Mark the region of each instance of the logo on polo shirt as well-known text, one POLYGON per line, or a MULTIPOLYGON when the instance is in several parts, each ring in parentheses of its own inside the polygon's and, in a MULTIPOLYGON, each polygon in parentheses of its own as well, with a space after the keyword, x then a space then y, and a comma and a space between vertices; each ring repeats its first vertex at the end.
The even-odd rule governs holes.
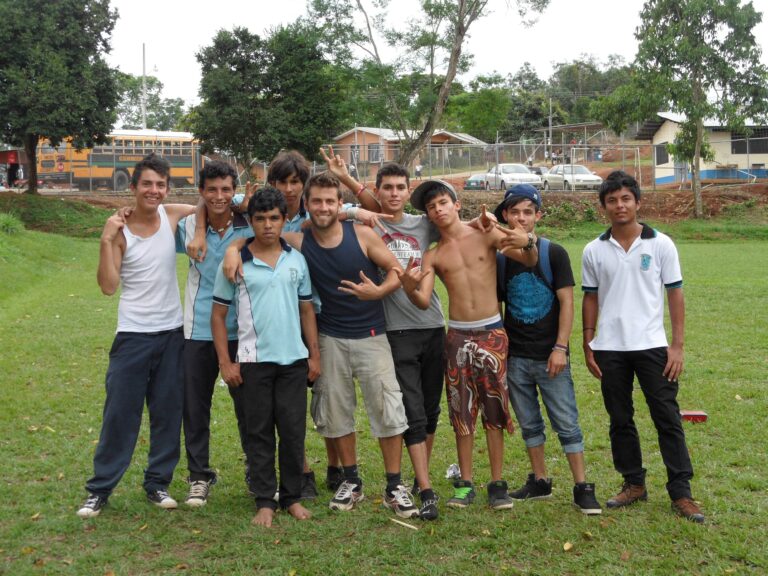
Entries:
POLYGON ((641 270, 643 271, 647 271, 650 269, 651 259, 651 255, 647 254, 641 254, 641 270))
POLYGON ((297 285, 299 280, 299 274, 298 269, 294 268, 289 269, 290 273, 291 283, 295 285, 297 285))

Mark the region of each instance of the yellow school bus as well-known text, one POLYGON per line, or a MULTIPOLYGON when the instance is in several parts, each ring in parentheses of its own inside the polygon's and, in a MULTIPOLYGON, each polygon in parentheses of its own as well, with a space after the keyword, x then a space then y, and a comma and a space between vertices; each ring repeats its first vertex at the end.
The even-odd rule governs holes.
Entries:
POLYGON ((111 143, 77 151, 66 138, 54 149, 47 140, 42 140, 38 148, 37 159, 38 179, 45 185, 70 185, 82 190, 93 190, 101 188, 119 191, 128 189, 135 164, 152 151, 163 157, 171 163, 171 182, 174 187, 195 187, 198 171, 202 164, 202 157, 191 133, 150 130, 116 130, 109 134, 111 143))

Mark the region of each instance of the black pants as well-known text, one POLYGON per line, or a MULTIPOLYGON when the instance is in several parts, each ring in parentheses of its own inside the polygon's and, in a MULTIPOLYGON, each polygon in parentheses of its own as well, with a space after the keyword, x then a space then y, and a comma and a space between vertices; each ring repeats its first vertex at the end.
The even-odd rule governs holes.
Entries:
POLYGON ((397 378, 401 391, 409 428, 403 434, 406 446, 424 442, 429 434, 435 434, 441 409, 440 405, 443 391, 445 347, 445 328, 387 331, 387 337, 391 348, 397 378))
POLYGON ((286 366, 267 362, 241 364, 242 385, 241 390, 246 428, 246 451, 249 468, 251 492, 255 495, 257 508, 267 507, 275 509, 276 505, 273 499, 277 486, 275 465, 276 429, 279 436, 278 456, 280 473, 279 500, 281 508, 287 508, 300 500, 303 475, 304 447, 306 428, 307 396, 306 387, 308 366, 305 359, 286 366))
MULTIPOLYGON (((213 341, 185 340, 183 356, 185 375, 183 423, 186 451, 190 481, 202 480, 209 481, 214 480, 216 475, 210 464, 209 458, 210 450, 210 420, 212 401, 216 381, 219 373, 218 360, 213 341)), ((245 454, 245 424, 238 388, 229 388, 234 406, 242 448, 245 454)), ((229 341, 230 358, 234 360, 237 350, 237 341, 229 341)))
POLYGON ((663 373, 667 358, 667 348, 656 348, 647 350, 622 352, 612 351, 594 351, 595 359, 602 373, 601 386, 605 406, 610 418, 609 432, 615 469, 631 484, 641 485, 645 483, 645 471, 643 467, 639 435, 633 419, 634 409, 632 396, 633 382, 636 374, 657 431, 660 450, 667 471, 668 481, 666 487, 671 498, 691 497, 690 480, 694 475, 686 443, 677 401, 678 382, 668 382, 663 373))

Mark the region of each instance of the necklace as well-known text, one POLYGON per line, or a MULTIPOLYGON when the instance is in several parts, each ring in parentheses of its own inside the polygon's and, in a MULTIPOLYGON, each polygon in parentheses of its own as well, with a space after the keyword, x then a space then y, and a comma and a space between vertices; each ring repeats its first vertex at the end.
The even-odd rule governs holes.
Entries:
POLYGON ((232 214, 230 211, 230 217, 224 226, 221 227, 216 229, 216 233, 221 233, 225 231, 232 223, 232 214))

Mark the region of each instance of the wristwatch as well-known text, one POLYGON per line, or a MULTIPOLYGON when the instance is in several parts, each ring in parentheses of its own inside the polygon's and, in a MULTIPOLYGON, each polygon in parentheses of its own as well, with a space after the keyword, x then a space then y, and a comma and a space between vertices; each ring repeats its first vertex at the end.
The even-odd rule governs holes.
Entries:
POLYGON ((526 246, 521 249, 525 251, 530 251, 533 247, 535 242, 534 241, 534 235, 531 231, 527 234, 528 238, 528 242, 526 246))

